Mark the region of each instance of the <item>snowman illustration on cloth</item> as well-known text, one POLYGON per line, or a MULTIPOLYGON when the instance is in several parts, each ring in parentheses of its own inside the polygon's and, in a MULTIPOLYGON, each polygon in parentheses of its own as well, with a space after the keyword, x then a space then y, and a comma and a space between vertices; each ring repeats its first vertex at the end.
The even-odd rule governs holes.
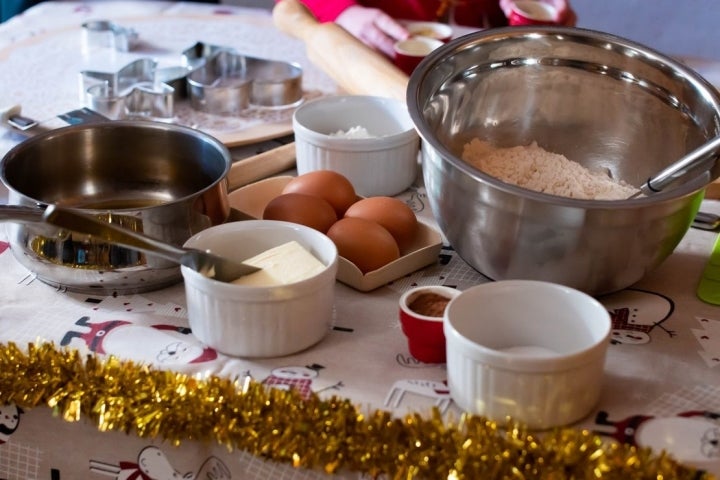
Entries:
POLYGON ((215 360, 219 354, 213 349, 205 346, 192 336, 189 328, 172 325, 155 324, 150 326, 134 323, 127 320, 108 320, 95 323, 90 322, 90 317, 84 316, 74 323, 82 327, 87 327, 88 331, 68 331, 61 341, 61 346, 66 346, 76 339, 82 340, 90 351, 101 355, 114 354, 132 360, 144 363, 152 363, 164 365, 181 365, 202 363, 215 360))
POLYGON ((659 417, 644 415, 635 415, 616 421, 609 420, 607 411, 599 411, 595 420, 597 427, 595 433, 611 437, 619 442, 640 447, 650 448, 658 452, 665 450, 680 461, 716 475, 720 475, 720 413, 694 410, 681 413, 675 416, 659 417))
MULTIPOLYGON (((21 430, 21 418, 25 413, 23 409, 14 403, 0 404, 0 478, 20 478, 4 476, 11 472, 23 472, 27 473, 40 471, 41 457, 42 453, 35 443, 28 444, 23 442, 28 440, 28 435, 23 439, 22 435, 18 438, 13 437, 21 430)), ((29 437, 33 437, 32 433, 29 437)), ((24 476, 22 478, 30 478, 24 476)))
POLYGON ((611 344, 630 344, 637 345, 649 343, 650 339, 650 332, 657 327, 663 330, 671 337, 675 336, 675 332, 667 329, 662 325, 674 311, 674 304, 671 299, 660 294, 642 290, 630 288, 598 298, 611 315, 612 325, 611 344))
POLYGON ((115 464, 94 460, 90 460, 89 470, 94 473, 112 477, 116 480, 193 480, 197 479, 230 480, 232 476, 230 471, 226 464, 216 457, 212 456, 206 459, 196 473, 190 472, 182 473, 174 468, 163 451, 154 446, 147 446, 140 451, 136 461, 121 461, 115 464))
POLYGON ((7 442, 12 434, 18 429, 20 421, 20 416, 25 412, 14 403, 0 405, 0 445, 1 445, 7 442))
POLYGON ((695 317, 698 323, 698 327, 691 330, 702 349, 697 352, 706 363, 708 367, 713 368, 720 367, 720 320, 703 317, 695 317))
POLYGON ((309 366, 288 366, 276 368, 272 370, 269 376, 262 381, 263 384, 275 388, 287 390, 293 389, 300 393, 302 398, 307 399, 311 397, 312 391, 312 382, 319 374, 320 369, 325 368, 321 365, 313 364, 309 366))
POLYGON ((406 394, 411 394, 435 400, 435 406, 437 406, 441 413, 445 413, 452 402, 448 385, 446 381, 439 382, 430 380, 420 379, 403 379, 395 382, 389 391, 385 399, 384 404, 389 407, 398 408, 406 394))
MULTIPOLYGON (((263 380, 262 384, 271 387, 286 390, 296 390, 305 401, 310 398, 313 392, 312 387, 313 380, 319 375, 319 371, 324 368, 322 365, 314 364, 306 366, 286 366, 273 369, 268 377, 263 380)), ((337 383, 314 392, 319 393, 326 390, 333 389, 340 389, 343 385, 341 381, 337 383)))

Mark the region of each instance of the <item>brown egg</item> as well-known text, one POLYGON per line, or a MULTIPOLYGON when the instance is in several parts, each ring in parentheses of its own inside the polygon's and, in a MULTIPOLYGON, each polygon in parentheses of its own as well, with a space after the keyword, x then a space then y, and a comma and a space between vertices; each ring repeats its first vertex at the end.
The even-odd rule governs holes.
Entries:
POLYGON ((268 203, 264 209, 262 218, 268 220, 280 220, 292 222, 304 225, 315 229, 325 234, 331 226, 337 221, 337 216, 332 206, 326 201, 320 197, 298 193, 288 193, 277 196, 268 203))
POLYGON ((345 217, 339 220, 331 226, 327 233, 337 247, 339 255, 356 265, 362 273, 366 273, 377 269, 399 258, 400 254, 397 243, 391 234, 383 227, 375 222, 360 218, 345 217))
POLYGON ((316 170, 296 177, 286 184, 281 193, 300 193, 317 196, 325 199, 335 210, 338 218, 341 218, 349 206, 357 200, 357 195, 351 182, 344 176, 337 172, 329 170, 316 170))
POLYGON ((364 198, 358 201, 349 207, 345 214, 345 217, 363 218, 378 223, 387 229, 393 236, 398 244, 401 252, 405 251, 413 241, 417 234, 418 228, 418 222, 415 214, 407 204, 396 198, 381 196, 364 198))

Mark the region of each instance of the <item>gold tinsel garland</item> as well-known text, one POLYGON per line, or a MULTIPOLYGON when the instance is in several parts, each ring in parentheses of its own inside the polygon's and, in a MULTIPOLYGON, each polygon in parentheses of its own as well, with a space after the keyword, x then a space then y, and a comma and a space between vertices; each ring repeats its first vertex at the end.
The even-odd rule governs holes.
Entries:
POLYGON ((230 380, 212 376, 205 378, 156 369, 110 357, 85 356, 73 350, 57 350, 53 344, 29 345, 25 352, 12 343, 0 346, 0 404, 13 402, 26 409, 46 404, 69 422, 87 417, 102 431, 120 431, 148 438, 164 438, 176 445, 189 440, 212 442, 299 467, 318 468, 331 473, 340 469, 364 472, 372 476, 386 475, 390 478, 469 479, 710 479, 708 475, 680 465, 668 456, 629 446, 605 442, 586 430, 560 429, 545 433, 541 438, 511 422, 501 425, 476 416, 466 415, 451 424, 436 409, 426 416, 415 414, 398 419, 386 411, 363 412, 348 400, 336 397, 321 399, 316 396, 304 401, 296 392, 269 388, 249 379, 230 380))

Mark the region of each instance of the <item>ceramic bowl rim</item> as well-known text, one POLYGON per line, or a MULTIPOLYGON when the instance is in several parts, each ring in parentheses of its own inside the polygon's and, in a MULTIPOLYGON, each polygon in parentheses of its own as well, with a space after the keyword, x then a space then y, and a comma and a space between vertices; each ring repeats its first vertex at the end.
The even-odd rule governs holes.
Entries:
POLYGON ((488 367, 524 373, 538 372, 553 373, 577 369, 604 358, 611 334, 612 328, 610 314, 600 302, 591 296, 579 290, 552 282, 532 280, 502 280, 477 285, 464 291, 465 297, 476 294, 481 289, 488 291, 499 288, 540 288, 549 292, 562 292, 571 294, 585 303, 598 317, 602 317, 604 324, 601 328, 600 333, 585 346, 566 353, 549 356, 526 354, 521 355, 497 350, 471 340, 457 329, 452 320, 454 311, 463 300, 460 294, 447 305, 444 317, 444 332, 449 348, 461 348, 464 356, 488 367))
POLYGON ((309 278, 284 285, 264 286, 238 285, 219 281, 205 276, 185 266, 180 267, 183 277, 189 279, 195 288, 214 292, 213 294, 227 298, 244 294, 262 297, 263 292, 269 296, 274 292, 292 289, 304 290, 309 289, 314 290, 316 284, 324 283, 326 277, 331 271, 334 278, 338 267, 339 254, 337 248, 330 238, 318 231, 303 225, 285 221, 256 219, 258 220, 244 220, 236 222, 229 222, 211 227, 195 234, 184 243, 184 247, 195 247, 195 243, 199 241, 204 237, 258 230, 286 230, 303 232, 313 238, 315 242, 321 244, 329 261, 318 260, 325 264, 325 268, 313 276, 309 278))
POLYGON ((296 135, 300 132, 301 139, 317 145, 343 151, 362 151, 385 150, 412 142, 419 138, 405 103, 393 98, 368 95, 339 95, 314 99, 302 105, 293 113, 292 122, 296 135), (396 132, 367 138, 351 138, 333 135, 315 130, 305 117, 318 110, 327 109, 329 114, 338 109, 345 111, 352 107, 357 108, 363 105, 377 107, 386 111, 397 121, 399 127, 396 132))
POLYGON ((400 310, 407 315, 421 321, 436 322, 444 323, 444 319, 442 316, 438 317, 434 317, 421 314, 414 311, 409 308, 409 301, 412 296, 421 294, 424 292, 432 292, 437 293, 451 300, 462 293, 462 291, 456 288, 442 285, 427 285, 425 286, 419 286, 411 288, 402 294, 398 302, 400 310))

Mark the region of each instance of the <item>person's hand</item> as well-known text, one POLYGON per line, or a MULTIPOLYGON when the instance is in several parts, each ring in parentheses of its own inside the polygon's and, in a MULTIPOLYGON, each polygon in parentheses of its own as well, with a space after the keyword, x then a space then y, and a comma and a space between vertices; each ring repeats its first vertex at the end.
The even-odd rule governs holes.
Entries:
POLYGON ((346 9, 336 18, 335 22, 368 46, 381 52, 392 59, 394 55, 394 43, 409 37, 409 32, 400 24, 391 17, 378 9, 365 7, 358 5, 353 5, 346 9))
MULTIPOLYGON (((568 0, 537 0, 552 6, 557 12, 557 19, 559 23, 565 26, 575 26, 577 20, 577 16, 570 6, 568 0)), ((513 6, 515 2, 514 0, 500 0, 500 6, 508 19, 511 15, 513 6)))

